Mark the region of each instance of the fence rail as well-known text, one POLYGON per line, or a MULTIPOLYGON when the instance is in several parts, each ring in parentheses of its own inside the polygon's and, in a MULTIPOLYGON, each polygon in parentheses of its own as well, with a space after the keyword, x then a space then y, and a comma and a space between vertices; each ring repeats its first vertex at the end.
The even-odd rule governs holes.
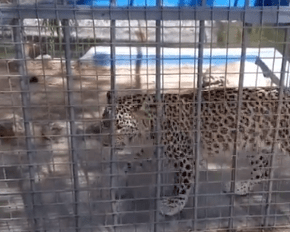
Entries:
POLYGON ((191 7, 185 8, 181 7, 104 7, 92 8, 77 6, 78 7, 57 5, 56 7, 51 4, 40 4, 36 6, 28 6, 6 7, 6 5, 1 5, 0 17, 11 19, 20 17, 22 19, 27 18, 60 19, 69 19, 82 20, 86 19, 111 20, 138 20, 215 20, 230 20, 245 21, 246 23, 259 24, 257 25, 266 24, 289 23, 289 7, 247 7, 249 8, 225 7, 214 8, 206 7, 191 7))

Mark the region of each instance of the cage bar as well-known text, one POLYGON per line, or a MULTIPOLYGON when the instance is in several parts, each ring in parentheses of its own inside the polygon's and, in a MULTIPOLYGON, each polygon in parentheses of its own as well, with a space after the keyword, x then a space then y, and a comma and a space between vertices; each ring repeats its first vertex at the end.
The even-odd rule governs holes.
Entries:
MULTIPOLYGON (((199 30, 198 51, 198 69, 197 88, 198 86, 197 93, 197 101, 196 103, 193 99, 194 109, 196 104, 196 128, 195 137, 196 135, 195 144, 195 174, 194 195, 194 224, 193 222, 194 227, 193 227, 195 231, 197 230, 198 220, 198 207, 199 185, 199 168, 200 160, 201 128, 201 109, 202 99, 203 67, 203 53, 205 37, 205 24, 204 20, 200 20, 199 25, 199 30)), ((202 1, 202 6, 204 7, 206 3, 205 0, 202 1)))
MULTIPOLYGON (((115 232, 115 226, 118 225, 118 213, 116 205, 116 194, 115 190, 116 182, 114 175, 116 175, 117 174, 116 169, 116 165, 115 142, 115 126, 116 104, 116 66, 115 62, 116 56, 115 45, 114 45, 116 38, 116 22, 115 20, 111 20, 110 25, 110 40, 111 44, 110 46, 110 50, 111 58, 110 56, 111 64, 110 62, 111 70, 111 101, 112 111, 111 116, 112 118, 110 124, 110 137, 111 147, 110 156, 111 154, 110 161, 110 172, 111 176, 110 180, 111 192, 112 207, 113 217, 113 229, 115 232)), ((116 3, 116 1, 114 0, 110 0, 111 7, 115 7, 116 3)))
POLYGON ((74 208, 75 224, 75 228, 76 232, 78 232, 80 228, 79 217, 79 194, 80 186, 79 188, 78 169, 78 149, 76 141, 76 126, 75 122, 76 120, 74 108, 73 91, 72 93, 73 88, 71 64, 70 38, 70 33, 69 20, 68 19, 62 21, 63 30, 64 34, 65 46, 66 71, 67 75, 67 84, 68 98, 69 110, 70 140, 71 149, 72 169, 73 176, 74 196, 74 208))
MULTIPOLYGON (((238 91, 239 89, 238 96, 238 102, 236 118, 236 131, 235 142, 234 151, 232 159, 231 183, 231 193, 232 193, 230 201, 230 213, 229 228, 232 229, 234 228, 234 218, 235 196, 235 188, 237 181, 236 177, 237 175, 237 162, 238 148, 239 134, 239 130, 241 115, 241 107, 242 103, 243 87, 244 80, 245 60, 246 56, 247 40, 247 30, 246 28, 245 17, 243 22, 242 47, 241 58, 240 69, 239 80, 238 91)), ((245 6, 245 13, 247 9, 247 6, 245 6)))
MULTIPOLYGON (((22 31, 21 32, 22 20, 20 19, 13 19, 13 32, 15 44, 16 58, 18 61, 18 68, 20 76, 21 96, 23 107, 22 107, 24 123, 26 147, 27 147, 27 153, 29 164, 30 162, 29 169, 30 185, 31 193, 28 194, 30 199, 31 205, 28 206, 31 211, 33 216, 33 220, 31 224, 33 231, 37 231, 39 224, 39 219, 37 218, 37 214, 35 208, 35 174, 36 174, 34 165, 36 161, 32 158, 35 157, 35 149, 33 143, 33 136, 30 125, 31 121, 31 117, 29 112, 30 102, 30 96, 28 82, 28 78, 25 67, 24 62, 23 46, 22 31)), ((24 184, 20 180, 19 185, 24 184)))
POLYGON ((284 40, 285 42, 283 50, 283 54, 281 70, 280 78, 278 103, 277 112, 277 118, 275 131, 275 135, 272 148, 272 152, 270 160, 269 171, 269 183, 266 202, 266 213, 264 219, 264 227, 268 228, 267 227, 271 225, 269 225, 269 221, 271 206, 273 187, 274 172, 273 169, 274 160, 276 156, 277 149, 277 145, 276 144, 279 131, 280 125, 279 121, 281 113, 281 106, 283 99, 283 97, 284 93, 288 90, 284 87, 285 75, 286 63, 289 56, 287 55, 289 40, 289 28, 285 30, 285 35, 284 40))
MULTIPOLYGON (((159 204, 161 192, 161 182, 162 178, 160 173, 162 169, 161 152, 161 124, 160 119, 162 120, 163 115, 162 112, 161 85, 161 48, 160 44, 161 40, 161 22, 163 27, 163 21, 160 21, 164 18, 161 17, 161 20, 157 20, 156 21, 155 25, 156 25, 155 33, 156 33, 156 65, 156 90, 157 112, 157 116, 155 132, 156 134, 156 159, 157 163, 156 188, 156 198, 154 208, 155 208, 154 227, 154 232, 158 232, 159 230, 159 226, 158 224, 160 220, 158 202, 159 204)), ((160 9, 161 7, 161 0, 156 0, 156 4, 160 9)))

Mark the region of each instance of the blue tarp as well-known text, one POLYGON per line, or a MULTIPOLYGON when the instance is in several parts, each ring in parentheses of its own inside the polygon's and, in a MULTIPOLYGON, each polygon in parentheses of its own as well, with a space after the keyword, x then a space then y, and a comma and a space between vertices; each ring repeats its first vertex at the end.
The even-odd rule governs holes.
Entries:
POLYGON ((278 5, 283 6, 288 6, 289 4, 289 0, 256 0, 255 5, 256 6, 280 6, 278 5))
MULTIPOLYGON (((245 3, 245 0, 206 0, 207 7, 208 6, 212 6, 216 7, 223 6, 223 7, 228 6, 234 6, 243 7, 245 3)), ((119 6, 155 6, 156 4, 156 0, 116 0, 116 5, 119 6)), ((192 6, 201 5, 201 0, 163 0, 163 6, 177 6, 184 7, 188 6, 188 7, 192 6)), ((250 0, 250 6, 279 6, 277 5, 284 6, 288 6, 289 4, 289 0, 250 0)), ((108 6, 110 5, 110 1, 108 0, 76 0, 77 5, 99 6, 108 6)))

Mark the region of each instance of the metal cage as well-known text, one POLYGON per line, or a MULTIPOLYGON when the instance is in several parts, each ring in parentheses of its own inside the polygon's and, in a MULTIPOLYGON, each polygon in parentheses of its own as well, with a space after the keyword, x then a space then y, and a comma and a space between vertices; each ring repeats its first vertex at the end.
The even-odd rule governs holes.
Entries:
MULTIPOLYGON (((280 120, 288 112, 287 105, 289 62, 289 15, 287 6, 262 6, 250 7, 247 0, 244 7, 228 6, 221 7, 207 6, 205 0, 197 6, 165 6, 158 0, 154 6, 132 6, 120 6, 113 0, 105 6, 90 2, 42 1, 33 3, 20 0, 13 2, 0 2, 1 37, 0 50, 0 103, 1 107, 0 120, 0 173, 1 178, 0 209, 1 231, 173 231, 289 231, 289 161, 288 150, 276 152, 287 143, 289 124, 280 120), (272 150, 267 154, 268 176, 244 197, 235 194, 236 183, 251 173, 252 162, 240 168, 240 152, 238 148, 245 135, 240 128, 243 118, 242 112, 245 89, 271 88, 277 86, 275 112, 269 113, 275 122, 271 125, 273 133, 272 150), (187 135, 192 134, 191 146, 194 180, 185 207, 173 216, 160 214, 160 200, 172 191, 175 171, 164 155, 165 147, 162 142, 166 132, 163 124, 165 100, 167 93, 177 96, 189 93, 193 94, 192 101, 188 103, 193 110, 187 117, 193 127, 187 135), (205 99, 204 91, 219 89, 226 91, 233 88, 238 90, 236 95, 233 134, 223 144, 233 143, 230 157, 211 155, 209 160, 203 160, 203 109, 208 106, 209 112, 214 103, 205 99), (154 111, 140 115, 135 109, 149 106, 123 102, 123 96, 138 97, 154 96, 154 111), (120 132, 120 112, 132 124, 131 131, 120 132), (121 110, 125 105, 135 112, 128 116, 121 110), (141 117, 143 126, 133 128, 138 122, 137 117, 141 117), (224 182, 230 183, 228 193, 223 190, 224 182), (285 130, 286 136, 281 140, 280 130, 285 130)), ((257 150, 263 150, 266 144, 256 144, 257 150)), ((251 158, 251 150, 243 156, 251 158)), ((179 121, 188 120, 179 115, 179 121)))

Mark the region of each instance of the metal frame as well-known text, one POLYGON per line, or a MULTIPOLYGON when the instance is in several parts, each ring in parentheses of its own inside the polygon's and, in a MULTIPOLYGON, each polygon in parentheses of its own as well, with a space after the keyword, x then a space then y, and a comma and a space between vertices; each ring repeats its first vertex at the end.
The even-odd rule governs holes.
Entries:
POLYGON ((111 7, 105 7, 91 8, 80 6, 72 7, 74 6, 65 6, 57 5, 57 13, 55 8, 47 4, 38 4, 37 6, 33 5, 29 6, 7 7, 3 6, 1 10, 4 18, 12 19, 15 18, 43 18, 54 19, 58 16, 59 19, 74 19, 78 20, 85 19, 116 20, 128 20, 129 17, 132 20, 202 20, 228 20, 228 16, 231 20, 244 21, 248 23, 259 24, 261 15, 258 13, 263 12, 263 22, 271 24, 284 23, 289 23, 289 7, 252 7, 248 7, 245 13, 245 8, 230 7, 232 8, 224 7, 213 8, 207 7, 190 7, 186 8, 172 7, 111 7))

